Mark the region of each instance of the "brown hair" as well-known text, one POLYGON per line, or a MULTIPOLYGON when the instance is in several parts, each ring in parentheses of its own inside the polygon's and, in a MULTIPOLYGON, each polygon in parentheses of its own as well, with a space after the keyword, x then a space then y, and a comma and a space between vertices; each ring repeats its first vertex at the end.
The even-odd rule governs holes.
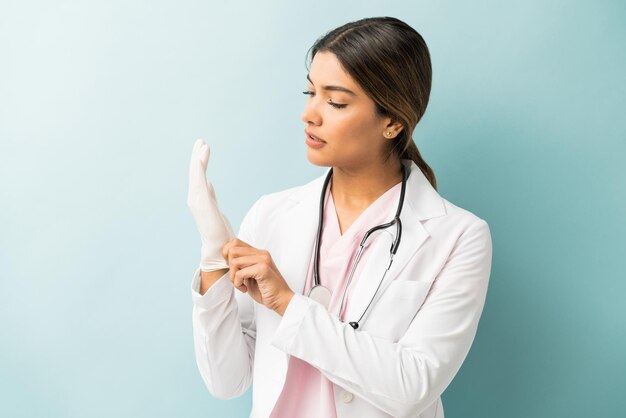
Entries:
POLYGON ((346 71, 363 89, 375 103, 378 115, 390 117, 404 126, 393 142, 386 159, 395 153, 399 158, 413 160, 426 177, 432 186, 436 189, 436 180, 434 172, 422 157, 412 137, 415 127, 425 112, 431 91, 432 72, 430 56, 426 43, 420 34, 405 22, 393 17, 370 17, 347 23, 330 31, 318 39, 310 49, 312 61, 316 53, 326 51, 333 53, 346 71))

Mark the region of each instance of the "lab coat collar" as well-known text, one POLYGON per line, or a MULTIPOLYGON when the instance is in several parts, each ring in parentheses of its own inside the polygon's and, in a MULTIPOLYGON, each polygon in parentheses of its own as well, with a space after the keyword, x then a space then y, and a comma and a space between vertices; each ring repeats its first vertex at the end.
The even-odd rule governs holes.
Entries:
MULTIPOLYGON (((400 217, 403 229, 400 245, 376 297, 380 297, 388 285, 395 279, 406 264, 420 248, 429 235, 422 222, 432 218, 445 215, 446 211, 443 199, 430 184, 415 162, 403 158, 402 163, 410 169, 405 194, 405 200, 400 217)), ((285 278, 291 289, 296 292, 303 293, 309 265, 312 256, 317 235, 319 212, 319 200, 324 180, 330 168, 322 175, 301 187, 295 188, 289 199, 294 204, 285 215, 284 242, 291 242, 289 253, 290 272, 296 273, 285 278)), ((366 251, 371 252, 366 260, 362 272, 350 294, 350 302, 347 307, 345 318, 349 320, 356 320, 365 309, 372 297, 389 262, 389 250, 395 234, 395 227, 389 227, 381 234, 366 251)), ((389 214, 389 221, 393 220, 397 207, 395 203, 389 214)))

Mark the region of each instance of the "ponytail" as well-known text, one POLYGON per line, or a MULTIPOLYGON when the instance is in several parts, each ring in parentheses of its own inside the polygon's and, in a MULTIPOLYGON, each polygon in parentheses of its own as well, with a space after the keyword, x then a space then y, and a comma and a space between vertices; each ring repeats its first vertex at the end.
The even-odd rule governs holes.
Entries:
POLYGON ((401 159, 408 159, 413 161, 418 166, 433 188, 437 191, 437 186, 436 177, 433 170, 425 161, 422 157, 413 139, 407 136, 407 133, 404 128, 399 134, 397 138, 392 141, 392 145, 387 155, 385 160, 394 155, 398 156, 401 159))
POLYGON ((415 162, 429 182, 434 189, 437 190, 436 178, 434 172, 429 165, 425 162, 420 153, 413 139, 409 140, 406 148, 401 155, 400 159, 409 159, 415 162))

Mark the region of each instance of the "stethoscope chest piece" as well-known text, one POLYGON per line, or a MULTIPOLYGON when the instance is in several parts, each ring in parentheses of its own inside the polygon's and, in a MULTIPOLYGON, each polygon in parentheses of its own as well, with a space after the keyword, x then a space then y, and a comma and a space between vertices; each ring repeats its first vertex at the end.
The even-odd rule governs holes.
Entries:
POLYGON ((315 285, 310 289, 309 293, 309 297, 314 300, 321 304, 328 310, 330 304, 331 294, 330 290, 324 286, 320 285, 315 285))

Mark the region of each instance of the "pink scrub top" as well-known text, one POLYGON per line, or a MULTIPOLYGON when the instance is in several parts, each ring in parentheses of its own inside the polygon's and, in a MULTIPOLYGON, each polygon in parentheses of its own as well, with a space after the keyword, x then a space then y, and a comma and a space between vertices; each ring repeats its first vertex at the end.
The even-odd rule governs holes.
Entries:
MULTIPOLYGON (((329 288, 332 293, 328 311, 335 316, 340 309, 343 290, 346 284, 362 238, 369 229, 377 225, 390 222, 395 214, 401 190, 401 182, 390 188, 362 212, 342 235, 340 231, 339 223, 330 189, 331 178, 326 194, 323 216, 324 216, 319 265, 320 284, 329 288)), ((288 417, 292 418, 323 417, 336 418, 335 402, 332 382, 325 377, 319 370, 297 357, 289 356, 286 379, 281 393, 270 416, 272 418, 288 417)), ((347 290, 341 315, 342 322, 349 300, 349 296, 357 281, 372 243, 383 230, 372 233, 368 239, 350 284, 347 290)), ((314 283, 313 269, 315 255, 313 250, 303 294, 307 295, 314 283)), ((393 226, 387 229, 395 235, 396 231, 393 226)), ((359 318, 350 318, 351 321, 359 318)))

